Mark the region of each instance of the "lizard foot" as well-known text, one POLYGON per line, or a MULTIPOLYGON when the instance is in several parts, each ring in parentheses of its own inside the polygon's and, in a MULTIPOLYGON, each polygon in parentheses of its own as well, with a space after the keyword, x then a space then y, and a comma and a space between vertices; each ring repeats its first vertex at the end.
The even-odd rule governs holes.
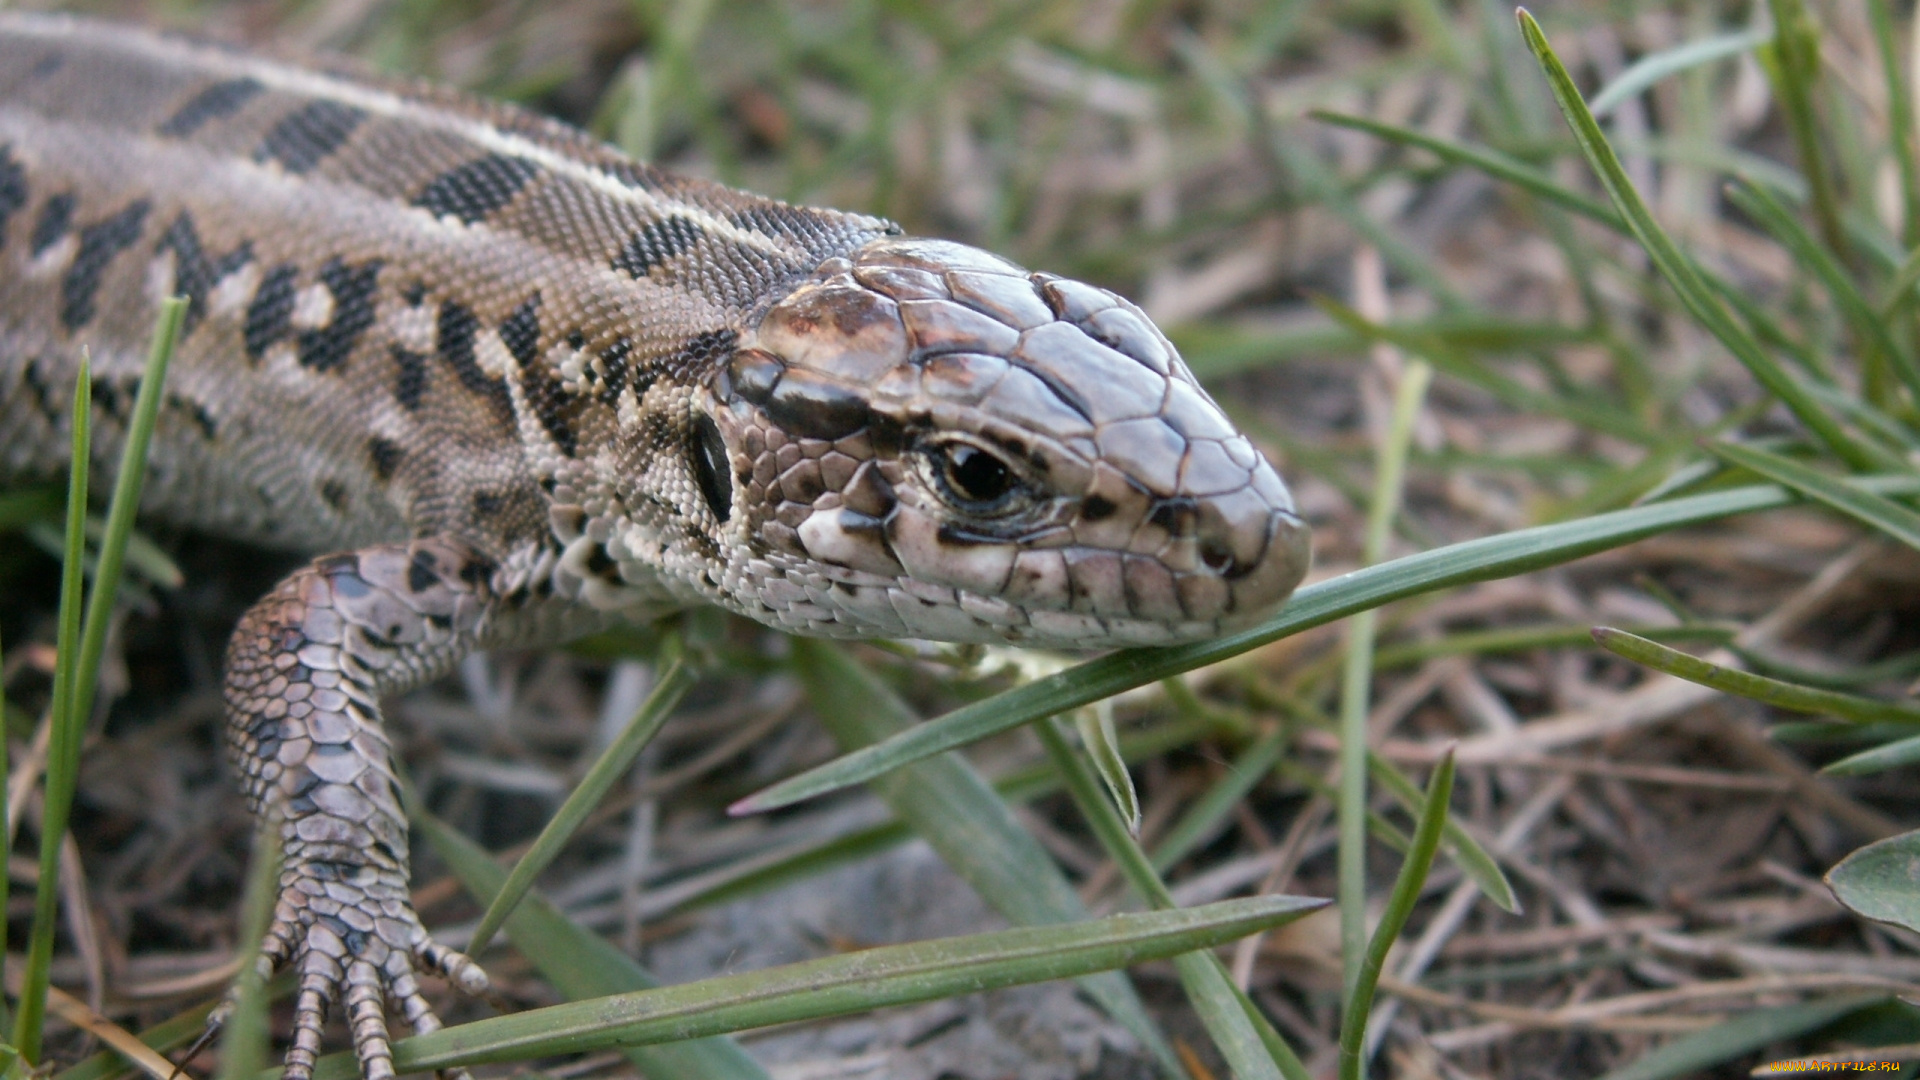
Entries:
MULTIPOLYGON (((437 1030, 442 1026, 423 994, 415 974, 423 970, 441 975, 470 995, 485 994, 490 984, 484 971, 466 955, 432 941, 413 910, 405 880, 372 866, 321 862, 289 863, 281 874, 280 897, 256 962, 265 976, 291 966, 297 976, 293 1039, 285 1060, 284 1080, 309 1080, 321 1046, 323 1026, 329 1005, 342 998, 363 1080, 391 1080, 395 1077, 387 1018, 388 1004, 398 1009, 416 1035, 437 1030)), ((232 995, 208 1020, 217 1027, 232 1013, 232 995)))

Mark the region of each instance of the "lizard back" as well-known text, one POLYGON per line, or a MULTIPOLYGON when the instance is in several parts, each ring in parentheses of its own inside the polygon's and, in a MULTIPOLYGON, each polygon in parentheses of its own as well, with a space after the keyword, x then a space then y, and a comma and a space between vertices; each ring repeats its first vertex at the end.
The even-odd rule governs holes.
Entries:
POLYGON ((64 470, 66 416, 81 349, 93 355, 98 462, 114 462, 158 300, 178 292, 191 300, 153 451, 145 507, 179 523, 297 550, 324 551, 419 535, 457 535, 500 553, 546 536, 552 477, 530 463, 527 445, 570 451, 601 441, 623 407, 632 413, 658 376, 697 381, 753 316, 821 262, 895 229, 874 217, 795 207, 642 166, 555 122, 423 84, 306 68, 208 43, 55 16, 0 13, 0 476, 36 477, 64 470), (585 377, 596 393, 562 393, 585 377))

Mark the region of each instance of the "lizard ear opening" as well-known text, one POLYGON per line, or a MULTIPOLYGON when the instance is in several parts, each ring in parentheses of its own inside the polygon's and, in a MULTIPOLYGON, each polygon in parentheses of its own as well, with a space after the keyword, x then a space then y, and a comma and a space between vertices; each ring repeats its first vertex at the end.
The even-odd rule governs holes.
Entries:
POLYGON ((696 484, 718 523, 726 523, 731 515, 732 483, 727 451, 716 424, 710 416, 700 414, 695 417, 692 427, 692 465, 696 484))

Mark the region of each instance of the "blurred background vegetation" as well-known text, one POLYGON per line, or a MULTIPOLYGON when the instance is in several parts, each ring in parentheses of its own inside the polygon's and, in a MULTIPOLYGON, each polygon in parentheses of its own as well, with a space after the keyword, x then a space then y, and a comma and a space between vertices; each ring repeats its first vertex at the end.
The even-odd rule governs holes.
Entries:
MULTIPOLYGON (((785 199, 871 212, 1129 294, 1165 326, 1217 397, 1284 470, 1316 532, 1317 580, 1377 559, 1625 507, 1669 480, 1711 477, 1701 440, 1737 433, 1828 468, 1833 461, 1679 301, 1608 208, 1506 6, 1493 0, 1101 0, 927 3, 916 0, 316 0, 306 3, 100 0, 66 6, 300 54, 328 49, 556 114, 657 163, 785 199), (1376 550, 1364 531, 1396 392, 1415 362, 1438 372, 1412 427, 1402 511, 1376 550)), ((1388 967, 1375 1033, 1378 1073, 1419 1077, 1736 1076, 1784 1057, 1914 1058, 1920 1027, 1897 997, 1920 988, 1920 934, 1854 917, 1818 880, 1844 854, 1916 823, 1909 771, 1836 781, 1814 769, 1862 745, 1859 730, 1804 725, 1790 744, 1768 736, 1773 710, 1652 676, 1591 646, 1590 625, 1627 625, 1796 682, 1898 700, 1920 675, 1920 562, 1911 548, 1836 515, 1798 508, 1657 538, 1570 566, 1410 601, 1383 612, 1365 722, 1380 756, 1420 776, 1448 739, 1462 742, 1455 817, 1499 857, 1523 908, 1505 915, 1443 861, 1388 967)), ((1915 186, 1894 134, 1911 144, 1912 10, 1855 0, 1799 5, 1565 0, 1537 12, 1552 45, 1589 97, 1650 57, 1665 61, 1602 115, 1624 173, 1749 332, 1807 379, 1881 466, 1914 468, 1914 405, 1820 259, 1871 300, 1894 354, 1911 350, 1915 186), (1757 55, 1781 9, 1810 26, 1814 51, 1785 84, 1757 55), (1781 198, 1810 249, 1728 194, 1734 177, 1781 198)), ((155 1019, 229 943, 246 827, 214 761, 212 682, 224 629, 285 563, 161 534, 190 573, 182 590, 148 590, 125 626, 114 697, 136 688, 88 759, 76 829, 99 859, 88 881, 102 943, 66 973, 125 1015, 155 1019)), ((703 679, 626 794, 551 877, 556 902, 628 945, 674 940, 724 900, 773 887, 778 860, 801 888, 861 853, 846 800, 740 826, 722 816, 726 803, 835 751, 810 720, 778 639, 739 625, 719 630, 730 667, 703 679)), ((1252 890, 1336 893, 1330 783, 1344 635, 1330 626, 1122 699, 1116 710, 1141 800, 1141 841, 1184 904, 1252 890)), ((416 780, 441 814, 496 849, 530 836, 641 675, 625 642, 567 655, 493 657, 399 706, 416 780)), ((1332 1069, 1341 1000, 1337 932, 1315 921, 1222 955, 1316 1076, 1332 1069)), ((1011 676, 972 657, 870 647, 854 652, 927 716, 1004 687, 1011 676)), ((1131 905, 1119 876, 1064 797, 1030 782, 1021 815, 1096 911, 1131 905)), ((1193 1076, 1226 1074, 1161 964, 1136 978, 1193 1076)), ((39 694, 52 609, 35 601, 6 615, 10 698, 39 694)), ((859 1064, 762 1044, 793 1075, 915 1075, 911 1046, 875 1038, 859 1064)), ((1022 1075, 1144 1075, 1151 1055, 1108 1049, 1022 1075)), ((1041 751, 1018 734, 973 754, 989 776, 1031 779, 1041 751)), ((37 553, 0 547, 0 584, 34 598, 37 553)), ((430 926, 472 916, 449 879, 421 891, 430 926)), ((489 961, 516 1002, 546 1000, 514 960, 489 961)), ((1374 911, 1399 860, 1377 845, 1374 911)), ((567 1066, 619 1074, 624 1058, 567 1066)))

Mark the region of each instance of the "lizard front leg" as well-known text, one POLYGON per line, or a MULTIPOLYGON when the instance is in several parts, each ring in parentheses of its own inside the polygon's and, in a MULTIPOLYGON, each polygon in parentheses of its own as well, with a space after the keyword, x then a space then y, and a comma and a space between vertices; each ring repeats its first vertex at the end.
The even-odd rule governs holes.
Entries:
POLYGON ((469 957, 431 941, 410 904, 408 830, 377 701, 443 673, 477 644, 488 617, 493 563, 462 542, 429 538, 322 558, 287 578, 243 617, 230 643, 225 681, 228 745, 256 817, 279 821, 285 853, 277 904, 258 962, 269 971, 291 964, 298 976, 293 1043, 286 1060, 287 1080, 307 1080, 317 1056, 327 1007, 342 995, 364 1077, 386 1080, 394 1075, 385 1015, 390 1001, 419 1033, 440 1027, 416 983, 415 970, 437 971, 471 994, 486 991, 488 978, 469 957))

